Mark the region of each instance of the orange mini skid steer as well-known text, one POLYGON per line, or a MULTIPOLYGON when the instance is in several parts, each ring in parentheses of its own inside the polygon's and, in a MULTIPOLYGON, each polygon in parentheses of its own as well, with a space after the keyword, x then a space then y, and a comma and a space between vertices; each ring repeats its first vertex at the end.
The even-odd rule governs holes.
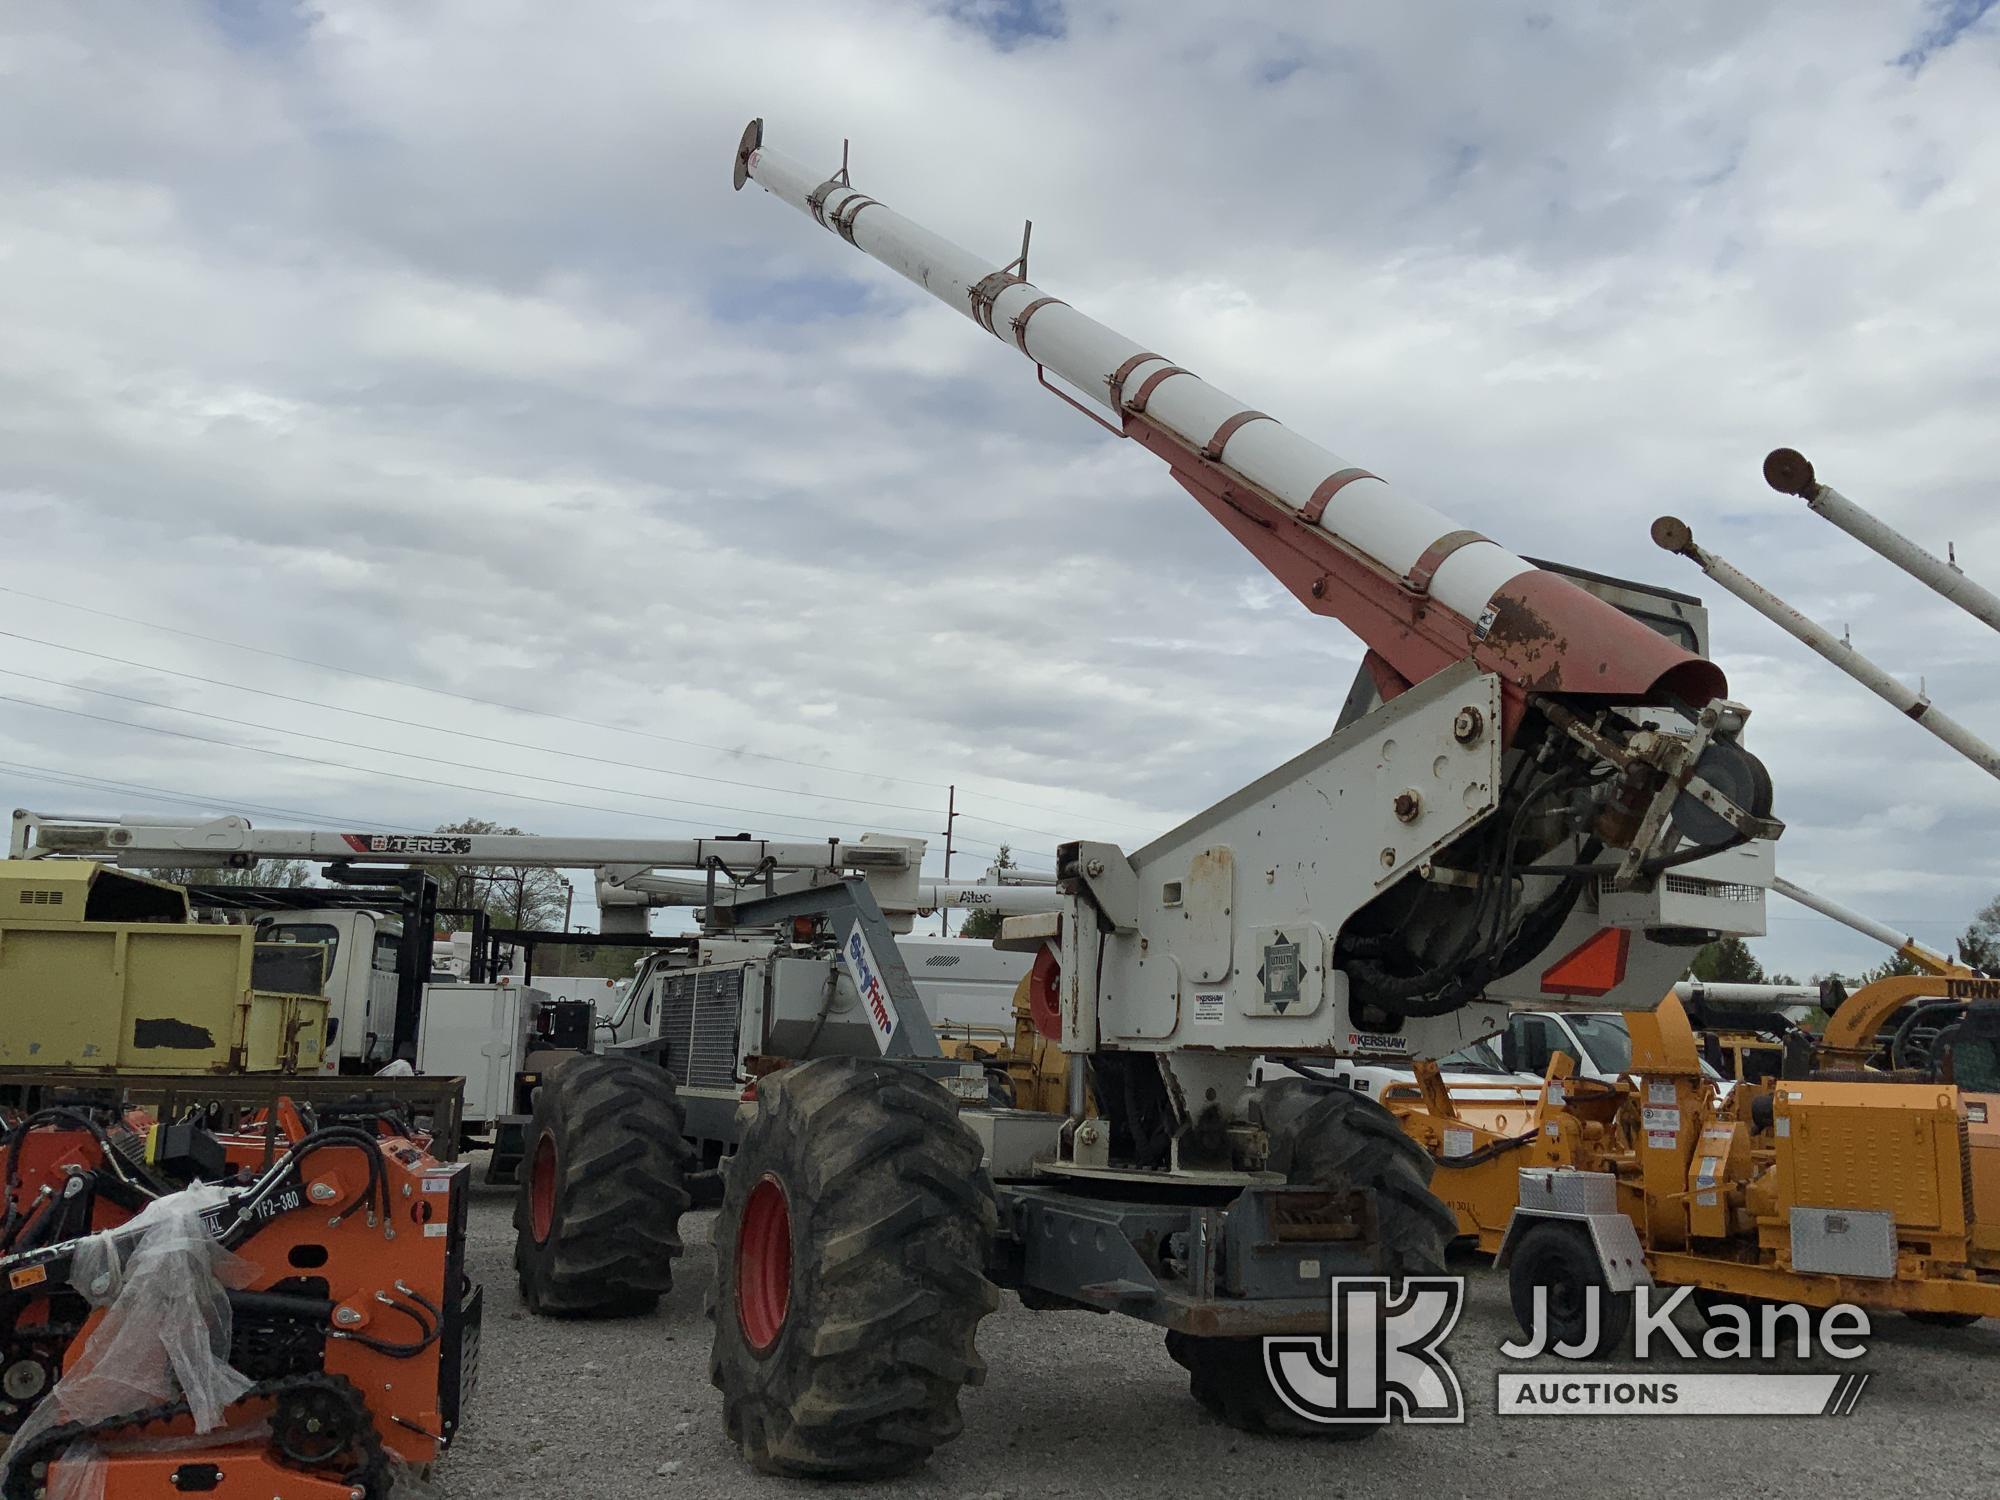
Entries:
POLYGON ((0 1229, 0 1431, 14 1434, 0 1482, 3 1500, 41 1500, 71 1490, 133 1500, 208 1494, 223 1500, 383 1500, 399 1465, 422 1471, 452 1439, 475 1377, 481 1297, 465 1273, 466 1166, 433 1160, 419 1135, 391 1117, 315 1120, 283 1102, 256 1127, 218 1134, 192 1122, 162 1124, 85 1107, 42 1110, 6 1134, 4 1219, 0 1229), (133 1388, 158 1398, 126 1407, 133 1388))

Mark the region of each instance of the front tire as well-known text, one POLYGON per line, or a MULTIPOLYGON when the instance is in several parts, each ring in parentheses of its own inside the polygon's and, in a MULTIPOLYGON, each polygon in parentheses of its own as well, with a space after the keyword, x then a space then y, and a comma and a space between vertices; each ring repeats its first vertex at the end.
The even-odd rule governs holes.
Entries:
POLYGON ((983 1381, 985 1367, 974 1346, 977 1323, 998 1304, 982 1270, 998 1217, 979 1143, 960 1122, 952 1100, 939 1085, 905 1066, 859 1059, 825 1058, 796 1065, 759 1082, 758 1110, 731 1164, 716 1233, 717 1275, 710 1379, 724 1394, 726 1428, 749 1462, 761 1471, 801 1477, 877 1478, 912 1470, 961 1429, 958 1392, 983 1381))
POLYGON ((516 1264, 522 1296, 533 1313, 556 1316, 628 1316, 650 1311, 672 1286, 672 1261, 683 1252, 678 1223, 690 1200, 684 1177, 694 1152, 684 1137, 685 1118, 670 1075, 655 1063, 623 1057, 575 1055, 548 1074, 538 1091, 526 1137, 515 1210, 516 1264))
MULTIPOLYGON (((1299 1079, 1281 1079, 1262 1087, 1257 1114, 1271 1136, 1271 1168, 1285 1172, 1288 1182, 1340 1190, 1369 1189, 1375 1198, 1380 1268, 1397 1288, 1406 1277, 1444 1275, 1446 1247, 1458 1228, 1452 1211, 1428 1190, 1434 1163, 1422 1146, 1409 1137, 1389 1111, 1364 1095, 1299 1079)), ((1170 1331, 1166 1336, 1167 1353, 1189 1373, 1189 1391, 1196 1401, 1228 1425, 1253 1433, 1351 1442, 1372 1434, 1371 1425, 1316 1422, 1293 1411, 1275 1392, 1266 1370, 1261 1339, 1197 1337, 1170 1331)))

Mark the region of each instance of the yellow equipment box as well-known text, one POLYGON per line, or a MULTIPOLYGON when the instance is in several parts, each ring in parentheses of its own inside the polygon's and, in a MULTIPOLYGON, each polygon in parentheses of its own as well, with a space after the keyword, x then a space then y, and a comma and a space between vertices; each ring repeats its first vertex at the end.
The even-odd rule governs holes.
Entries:
POLYGON ((6 1071, 78 1070, 122 1074, 318 1072, 325 1041, 327 1003, 321 992, 325 953, 318 945, 259 944, 252 928, 190 923, 184 890, 81 860, 0 861, 0 1076, 6 1071))
POLYGON ((1780 1082, 1776 1118, 1779 1199, 1789 1205, 1881 1211, 1892 1215, 1899 1228, 1963 1235, 1967 1229, 1969 1187, 1964 1163, 1965 1145, 1956 1092, 1948 1086, 1916 1084, 1793 1082, 1780 1082))

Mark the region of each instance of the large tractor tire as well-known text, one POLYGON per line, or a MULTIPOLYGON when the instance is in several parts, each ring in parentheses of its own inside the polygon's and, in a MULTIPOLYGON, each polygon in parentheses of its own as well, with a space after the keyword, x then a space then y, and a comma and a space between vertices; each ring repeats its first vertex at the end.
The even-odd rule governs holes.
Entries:
POLYGON ((724 1205, 716 1227, 717 1277, 710 1379, 724 1394, 726 1427, 748 1461, 761 1471, 795 1476, 869 1478, 907 1472, 960 1431, 959 1392, 984 1380, 985 1367, 974 1346, 977 1324, 998 1302, 982 1270, 996 1226, 996 1206, 978 1142, 960 1122, 953 1101, 938 1084, 902 1066, 863 1059, 827 1058, 798 1064, 759 1082, 759 1109, 729 1167, 724 1205))
POLYGON ((670 1075, 654 1062, 621 1057, 576 1055, 549 1072, 538 1090, 526 1138, 515 1211, 515 1262, 523 1298, 533 1313, 556 1316, 630 1316, 650 1311, 672 1286, 673 1261, 683 1252, 678 1223, 690 1200, 684 1178, 695 1152, 684 1136, 685 1118, 670 1075))
MULTIPOLYGON (((1423 1147, 1406 1135, 1390 1112, 1363 1094, 1289 1078, 1262 1087, 1258 1113, 1271 1137, 1271 1169, 1285 1172, 1288 1182, 1338 1189, 1372 1188, 1375 1197, 1381 1267, 1394 1286, 1409 1276, 1444 1275, 1446 1246, 1457 1231, 1452 1211, 1428 1190, 1434 1164, 1423 1147)), ((1376 1430, 1366 1423, 1320 1423, 1295 1413, 1277 1394, 1266 1371, 1261 1338, 1202 1338, 1169 1331, 1165 1340, 1169 1355, 1189 1373, 1189 1391, 1197 1402, 1233 1428, 1268 1435, 1352 1442, 1376 1430)))

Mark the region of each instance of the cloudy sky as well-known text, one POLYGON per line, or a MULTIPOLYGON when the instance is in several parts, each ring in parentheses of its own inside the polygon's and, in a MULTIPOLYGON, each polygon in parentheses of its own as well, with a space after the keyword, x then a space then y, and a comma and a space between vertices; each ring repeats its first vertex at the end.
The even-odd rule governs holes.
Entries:
MULTIPOLYGON (((1791 443, 1851 497, 2000 584, 1996 245, 2000 239, 2000 17, 1985 0, 1794 4, 1357 6, 960 0, 956 3, 551 4, 356 0, 18 4, 0 20, 0 803, 66 811, 244 811, 266 825, 425 827, 476 814, 547 832, 936 832, 956 782, 962 860, 982 865, 1001 841, 1043 866, 1059 834, 1139 843, 1327 732, 1360 652, 1339 626, 1307 617, 1135 445, 1117 443, 1041 392, 1017 356, 728 171, 743 122, 762 114, 772 146, 832 168, 850 136, 856 185, 1002 261, 1032 216, 1039 283, 1515 549, 1700 592, 1714 604, 1714 643, 1777 782, 1785 873, 1942 944, 2000 887, 2000 788, 1647 540, 1666 512, 1976 728, 2000 737, 1991 635, 1759 480, 1763 452, 1791 443)), ((1765 959, 1799 973, 1875 962, 1869 943, 1774 899, 1765 959)))

